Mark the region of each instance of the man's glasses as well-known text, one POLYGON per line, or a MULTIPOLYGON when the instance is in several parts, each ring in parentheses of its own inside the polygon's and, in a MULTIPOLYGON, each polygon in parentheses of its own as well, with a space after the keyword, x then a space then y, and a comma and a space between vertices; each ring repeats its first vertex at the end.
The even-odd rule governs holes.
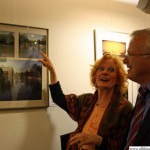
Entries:
POLYGON ((148 54, 144 53, 146 54, 122 54, 121 57, 126 58, 132 56, 143 56, 150 55, 150 54, 146 53, 148 54))

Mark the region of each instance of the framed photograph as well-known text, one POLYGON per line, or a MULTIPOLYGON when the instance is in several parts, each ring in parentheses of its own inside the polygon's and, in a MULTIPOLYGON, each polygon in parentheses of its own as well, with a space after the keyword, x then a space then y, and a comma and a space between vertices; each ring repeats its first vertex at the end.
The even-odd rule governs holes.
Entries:
POLYGON ((126 54, 126 52, 129 42, 130 39, 129 34, 116 32, 103 31, 96 30, 92 31, 94 32, 94 59, 96 60, 101 57, 102 57, 104 53, 110 53, 115 55, 119 55, 120 57, 125 54, 126 54))
POLYGON ((40 51, 44 52, 45 54, 46 52, 46 35, 39 35, 24 33, 19 33, 19 57, 22 58, 41 58, 40 51))
POLYGON ((1 31, 0 29, 0 57, 13 57, 14 55, 14 32, 6 31, 1 31))
MULTIPOLYGON (((115 55, 118 55, 122 60, 123 58, 122 56, 127 53, 127 49, 129 44, 130 37, 129 34, 125 33, 114 32, 104 31, 95 30, 93 31, 94 39, 94 59, 95 61, 103 56, 103 54, 108 53, 115 55)), ((133 97, 135 97, 133 92, 135 88, 133 87, 135 87, 134 82, 128 79, 128 90, 124 97, 128 98, 133 104, 133 99, 136 99, 133 97)), ((126 66, 125 67, 126 69, 126 66)))
POLYGON ((22 26, 7 24, 0 24, 0 109, 8 109, 25 108, 29 108, 48 107, 49 105, 48 72, 46 68, 42 66, 43 65, 37 59, 42 58, 40 51, 44 52, 47 56, 48 50, 48 29, 43 28, 31 27, 22 26))

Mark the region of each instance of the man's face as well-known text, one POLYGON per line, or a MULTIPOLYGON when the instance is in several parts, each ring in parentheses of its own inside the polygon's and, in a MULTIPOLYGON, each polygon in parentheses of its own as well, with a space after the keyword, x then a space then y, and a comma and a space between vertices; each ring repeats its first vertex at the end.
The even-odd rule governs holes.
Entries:
POLYGON ((146 54, 145 47, 145 36, 141 36, 132 39, 129 44, 128 53, 129 55, 122 61, 127 65, 128 71, 128 78, 140 84, 146 84, 150 82, 150 55, 131 55, 134 54, 146 54))

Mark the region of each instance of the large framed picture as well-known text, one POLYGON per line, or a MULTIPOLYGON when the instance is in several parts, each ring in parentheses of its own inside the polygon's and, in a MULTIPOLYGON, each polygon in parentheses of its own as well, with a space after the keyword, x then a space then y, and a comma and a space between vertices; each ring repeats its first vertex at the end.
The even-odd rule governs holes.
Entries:
MULTIPOLYGON (((129 44, 130 37, 128 33, 124 33, 108 31, 93 30, 94 40, 94 59, 95 61, 103 56, 103 54, 108 53, 115 55, 118 55, 122 60, 124 55, 125 54, 127 53, 127 49, 129 44)), ((128 86, 127 93, 125 95, 131 102, 133 105, 135 102, 135 96, 137 92, 137 84, 136 84, 132 81, 128 79, 128 86)), ((126 69, 126 66, 125 67, 126 69)))
POLYGON ((48 29, 35 27, 23 26, 8 24, 0 24, 0 109, 4 109, 27 108, 48 107, 49 105, 48 73, 46 68, 42 66, 43 65, 37 59, 42 58, 40 51, 44 52, 47 56, 48 52, 48 29))

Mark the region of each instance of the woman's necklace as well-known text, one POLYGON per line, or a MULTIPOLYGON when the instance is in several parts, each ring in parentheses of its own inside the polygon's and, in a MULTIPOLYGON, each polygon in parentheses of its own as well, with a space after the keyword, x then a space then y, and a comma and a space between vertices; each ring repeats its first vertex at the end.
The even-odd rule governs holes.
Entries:
POLYGON ((106 101, 105 101, 101 103, 96 102, 96 104, 94 105, 99 106, 103 106, 107 105, 110 101, 108 100, 106 101))

